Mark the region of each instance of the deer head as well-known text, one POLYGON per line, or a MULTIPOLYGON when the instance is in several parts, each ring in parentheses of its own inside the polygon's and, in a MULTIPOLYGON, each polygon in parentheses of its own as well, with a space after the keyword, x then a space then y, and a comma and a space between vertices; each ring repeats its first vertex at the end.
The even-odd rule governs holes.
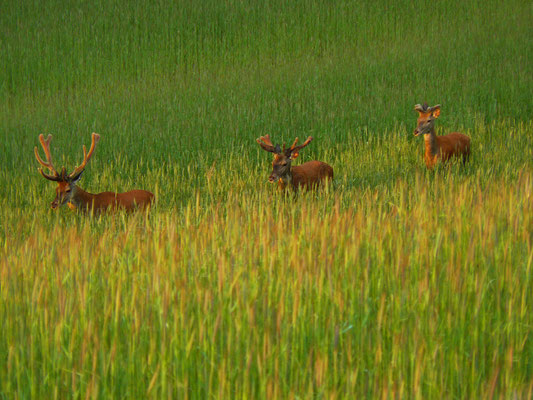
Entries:
POLYGON ((434 123, 435 119, 439 117, 440 113, 440 105, 436 105, 432 107, 429 107, 426 102, 422 105, 418 104, 413 108, 420 114, 417 120, 417 126, 413 134, 416 136, 423 134, 427 134, 432 132, 434 127, 434 123))
POLYGON ((286 184, 290 179, 291 161, 297 157, 298 157, 300 150, 308 145, 313 139, 310 135, 303 144, 297 147, 298 138, 296 138, 293 144, 289 148, 285 148, 285 143, 282 148, 278 145, 274 146, 271 141, 268 135, 262 136, 256 140, 263 150, 274 153, 273 169, 269 177, 269 182, 273 183, 281 180, 286 184))
POLYGON ((54 200, 51 204, 51 208, 55 209, 69 202, 72 198, 76 189, 76 183, 80 178, 88 162, 91 157, 100 138, 98 134, 92 132, 92 143, 88 154, 85 145, 83 147, 84 159, 81 165, 76 167, 72 173, 68 174, 65 167, 62 167, 60 174, 53 165, 50 150, 50 143, 52 139, 52 135, 49 135, 45 141, 43 134, 39 135, 39 140, 44 151, 46 159, 46 163, 39 157, 37 146, 35 146, 34 150, 37 161, 41 164, 41 166, 48 169, 51 173, 51 174, 46 173, 43 168, 39 168, 39 171, 44 178, 58 183, 56 190, 56 196, 54 200))

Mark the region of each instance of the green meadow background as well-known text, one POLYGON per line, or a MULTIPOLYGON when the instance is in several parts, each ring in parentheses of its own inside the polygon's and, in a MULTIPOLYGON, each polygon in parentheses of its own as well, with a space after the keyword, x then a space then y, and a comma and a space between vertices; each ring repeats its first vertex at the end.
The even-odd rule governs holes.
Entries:
POLYGON ((6 0, 0 4, 0 399, 54 398, 293 399, 395 398, 418 399, 533 398, 533 3, 520 1, 292 1, 270 0, 140 1, 6 0), (55 135, 51 146, 56 165, 76 166, 93 131, 103 136, 79 186, 91 192, 145 189, 155 192, 158 201, 150 213, 104 215, 96 219, 64 209, 51 211, 55 185, 40 177, 33 153, 40 133, 55 135), (320 191, 286 196, 267 183, 272 155, 261 150, 254 139, 269 133, 276 143, 315 137, 296 162, 318 159, 334 166, 335 183, 320 191), (424 102, 443 105, 437 133, 461 131, 473 138, 471 163, 426 171, 423 161, 423 139, 412 136, 417 115, 412 106, 424 102))

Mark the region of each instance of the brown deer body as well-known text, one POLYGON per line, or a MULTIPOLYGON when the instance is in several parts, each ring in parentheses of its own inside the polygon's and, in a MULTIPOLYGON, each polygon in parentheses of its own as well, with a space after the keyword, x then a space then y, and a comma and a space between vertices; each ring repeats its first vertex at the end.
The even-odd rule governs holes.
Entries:
POLYGON ((137 207, 144 208, 153 202, 154 195, 150 192, 143 190, 134 190, 122 193, 108 192, 103 192, 96 194, 92 194, 83 190, 80 187, 74 186, 74 192, 68 202, 69 207, 72 209, 80 209, 84 211, 93 210, 97 213, 111 209, 124 209, 130 211, 136 209, 137 207))
POLYGON ((471 141, 470 137, 458 132, 454 132, 446 135, 436 136, 434 125, 435 120, 440 114, 440 104, 429 108, 426 102, 423 106, 419 104, 415 105, 415 109, 419 114, 417 121, 417 127, 414 132, 415 136, 423 135, 425 143, 425 161, 427 168, 432 169, 439 161, 445 163, 453 158, 461 158, 464 164, 468 160, 470 153, 471 141))
POLYGON ((71 174, 68 175, 64 166, 59 174, 53 165, 49 146, 52 138, 50 134, 46 140, 42 134, 38 137, 44 150, 47 162, 43 161, 38 154, 37 147, 34 149, 37 160, 42 166, 49 169, 53 175, 46 174, 41 167, 39 170, 42 176, 49 180, 57 182, 56 196, 51 205, 51 209, 56 209, 67 203, 70 209, 76 209, 86 212, 100 213, 108 210, 119 209, 130 211, 137 209, 143 209, 150 206, 154 199, 154 195, 150 192, 143 190, 134 190, 123 193, 105 192, 94 194, 85 191, 76 185, 81 177, 87 163, 91 157, 98 142, 100 137, 97 133, 93 133, 91 147, 88 154, 84 145, 83 147, 84 155, 84 160, 82 164, 74 170, 71 174))
POLYGON ((292 160, 298 157, 300 150, 305 147, 312 141, 313 137, 308 137, 306 141, 300 146, 296 146, 298 139, 297 137, 290 148, 285 149, 285 144, 282 150, 279 145, 274 146, 271 141, 268 135, 256 139, 257 143, 266 151, 274 153, 273 169, 269 177, 271 183, 278 182, 279 189, 283 189, 290 187, 295 190, 315 188, 326 181, 333 179, 333 168, 326 163, 319 161, 310 161, 297 166, 291 167, 292 160))

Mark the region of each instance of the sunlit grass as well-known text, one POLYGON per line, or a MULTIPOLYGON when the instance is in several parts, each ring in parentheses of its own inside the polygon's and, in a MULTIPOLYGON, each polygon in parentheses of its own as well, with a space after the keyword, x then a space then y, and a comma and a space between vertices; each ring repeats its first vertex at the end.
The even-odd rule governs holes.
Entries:
POLYGON ((530 393, 531 319, 528 307, 532 300, 532 171, 522 170, 511 185, 498 180, 482 186, 473 184, 475 176, 449 187, 446 176, 437 176, 433 182, 418 172, 412 184, 399 179, 391 188, 304 196, 286 200, 264 191, 248 197, 229 191, 223 204, 202 209, 200 199, 191 199, 178 214, 168 209, 147 215, 103 217, 95 220, 54 217, 50 226, 39 224, 24 238, 8 237, 2 250, 1 350, 8 358, 1 375, 6 393, 47 393, 59 389, 58 397, 74 394, 131 396, 160 395, 203 397, 210 393, 226 397, 313 395, 366 395, 388 392, 407 397, 438 397, 445 387, 448 394, 488 396, 494 378, 500 392, 512 391, 525 397, 530 393), (389 190, 397 195, 395 203, 380 200, 391 197, 389 190))

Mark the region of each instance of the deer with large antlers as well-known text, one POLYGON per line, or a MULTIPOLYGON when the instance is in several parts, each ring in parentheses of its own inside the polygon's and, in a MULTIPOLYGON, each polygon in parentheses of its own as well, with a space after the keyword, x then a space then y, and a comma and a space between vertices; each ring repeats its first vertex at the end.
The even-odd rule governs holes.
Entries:
POLYGON ((425 143, 425 161, 427 168, 431 169, 439 161, 444 163, 453 158, 462 158, 464 164, 469 159, 471 138, 459 132, 453 132, 447 135, 437 136, 435 132, 434 123, 440 114, 440 105, 436 105, 430 108, 425 102, 423 106, 419 104, 415 105, 415 109, 419 114, 417 121, 417 126, 414 132, 415 136, 423 135, 425 143))
POLYGON ((298 138, 296 138, 292 146, 286 149, 284 144, 282 149, 279 145, 273 145, 268 134, 260 137, 256 140, 263 150, 274 153, 273 169, 269 177, 271 183, 278 182, 279 189, 284 189, 289 186, 296 190, 301 187, 307 189, 316 187, 324 181, 333 180, 333 168, 329 165, 320 161, 310 161, 297 166, 292 166, 291 163, 299 155, 299 151, 310 143, 313 139, 310 135, 302 145, 297 146, 298 138))
POLYGON ((84 170, 93 153, 100 138, 99 134, 93 133, 91 146, 88 154, 85 145, 83 147, 84 159, 80 166, 76 167, 72 173, 68 174, 64 166, 59 174, 53 165, 50 150, 51 135, 45 140, 42 134, 38 137, 43 148, 46 158, 46 163, 39 157, 37 146, 34 149, 36 158, 43 168, 47 168, 52 174, 47 173, 40 167, 39 171, 44 178, 58 183, 55 200, 51 204, 51 209, 55 209, 67 203, 70 209, 78 209, 84 212, 90 212, 99 213, 103 211, 120 208, 129 211, 150 206, 154 198, 153 193, 143 190, 134 190, 124 193, 104 192, 96 194, 88 193, 76 185, 81 177, 84 170))

